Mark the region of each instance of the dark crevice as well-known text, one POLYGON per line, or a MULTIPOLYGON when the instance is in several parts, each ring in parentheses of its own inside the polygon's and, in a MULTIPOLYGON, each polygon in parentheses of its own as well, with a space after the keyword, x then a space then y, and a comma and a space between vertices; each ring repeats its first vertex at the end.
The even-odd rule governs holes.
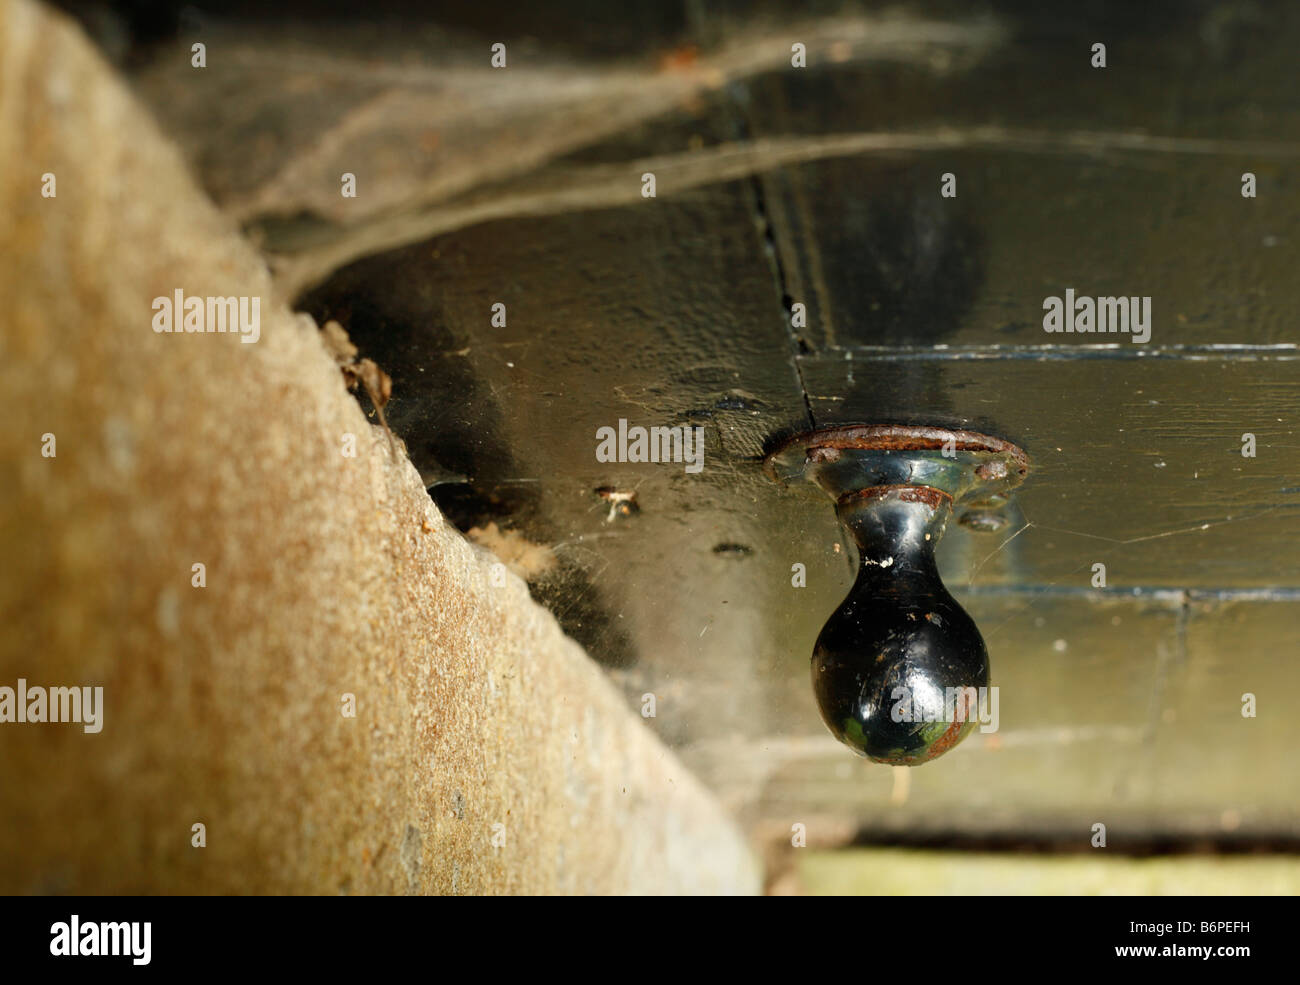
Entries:
MULTIPOLYGON (((771 269, 783 315, 783 325, 791 343, 791 359, 802 395, 810 431, 817 426, 807 386, 803 376, 800 357, 811 353, 811 349, 804 338, 795 330, 793 323, 793 310, 794 300, 790 292, 787 275, 773 220, 767 206, 762 174, 756 172, 747 178, 751 194, 751 205, 756 226, 760 229, 764 244, 764 251, 771 269)), ((733 99, 730 103, 734 137, 738 142, 749 142, 753 136, 741 104, 749 100, 746 92, 743 99, 733 99)))

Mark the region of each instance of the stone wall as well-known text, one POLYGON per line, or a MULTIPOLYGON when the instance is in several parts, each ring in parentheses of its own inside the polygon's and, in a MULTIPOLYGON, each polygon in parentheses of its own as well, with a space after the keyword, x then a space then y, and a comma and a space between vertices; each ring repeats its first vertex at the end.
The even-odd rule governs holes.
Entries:
POLYGON ((103 687, 102 731, 89 734, 79 723, 0 723, 0 892, 396 893, 749 892, 758 888, 757 866, 733 824, 518 580, 442 520, 401 449, 362 412, 313 322, 284 308, 262 259, 197 189, 180 158, 73 24, 39 6, 0 0, 0 375, 9 418, 0 430, 0 520, 6 559, 0 569, 0 687, 103 687), (154 301, 180 291, 187 297, 260 298, 259 335, 153 331, 154 301))

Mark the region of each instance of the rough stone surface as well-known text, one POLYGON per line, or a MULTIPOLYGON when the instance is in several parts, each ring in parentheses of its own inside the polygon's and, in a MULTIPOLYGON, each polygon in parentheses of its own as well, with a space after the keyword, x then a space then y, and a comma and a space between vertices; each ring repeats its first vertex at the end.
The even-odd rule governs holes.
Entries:
POLYGON ((0 437, 0 525, 6 556, 0 575, 0 685, 104 686, 104 731, 87 735, 77 724, 0 724, 0 892, 477 893, 754 891, 758 870, 731 822, 514 576, 442 520, 405 457, 363 414, 309 319, 293 316, 273 298, 265 264, 197 190, 181 161, 74 27, 41 7, 0 1, 0 377, 10 410, 0 437), (180 289, 188 296, 261 296, 261 340, 251 345, 229 334, 155 334, 151 301, 180 289), (44 173, 56 175, 57 198, 40 196, 44 173), (193 564, 206 565, 206 587, 192 587, 193 564), (192 847, 194 824, 206 825, 206 848, 192 847), (356 718, 342 715, 344 694, 356 695, 356 718), (42 457, 45 434, 55 435, 56 458, 42 457), (343 455, 347 435, 355 435, 356 457, 343 455))

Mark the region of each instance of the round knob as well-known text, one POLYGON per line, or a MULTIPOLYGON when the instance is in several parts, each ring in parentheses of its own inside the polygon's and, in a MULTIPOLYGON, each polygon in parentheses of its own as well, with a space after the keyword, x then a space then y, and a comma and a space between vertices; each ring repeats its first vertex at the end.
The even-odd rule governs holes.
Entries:
POLYGON ((852 590, 820 631, 812 656, 812 685, 824 722, 839 741, 874 761, 896 765, 917 765, 937 757, 959 743, 977 723, 976 705, 990 681, 986 647, 974 622, 947 591, 939 575, 933 552, 952 510, 951 496, 930 486, 872 487, 845 495, 836 512, 857 543, 860 568, 852 590))
POLYGON ((876 762, 911 766, 930 761, 957 745, 975 726, 987 695, 990 660, 977 627, 942 584, 934 554, 956 502, 973 530, 997 530, 1012 491, 1028 475, 1028 456, 1013 443, 977 432, 916 425, 847 425, 827 427, 787 439, 767 455, 764 467, 770 477, 781 483, 811 480, 835 501, 838 517, 857 545, 861 565, 851 591, 825 624, 815 644, 811 665, 814 693, 824 722, 841 742, 876 762))

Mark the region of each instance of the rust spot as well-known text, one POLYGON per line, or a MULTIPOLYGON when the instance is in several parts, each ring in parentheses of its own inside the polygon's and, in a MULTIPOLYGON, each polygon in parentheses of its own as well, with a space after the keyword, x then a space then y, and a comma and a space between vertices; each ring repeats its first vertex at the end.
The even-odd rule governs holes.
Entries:
POLYGON ((962 727, 966 724, 963 717, 954 716, 953 720, 940 738, 928 749, 923 761, 929 761, 948 751, 957 743, 961 736, 962 727))
POLYGON ((914 760, 914 757, 903 755, 892 757, 869 757, 874 762, 882 764, 898 766, 904 766, 911 765, 914 760))

